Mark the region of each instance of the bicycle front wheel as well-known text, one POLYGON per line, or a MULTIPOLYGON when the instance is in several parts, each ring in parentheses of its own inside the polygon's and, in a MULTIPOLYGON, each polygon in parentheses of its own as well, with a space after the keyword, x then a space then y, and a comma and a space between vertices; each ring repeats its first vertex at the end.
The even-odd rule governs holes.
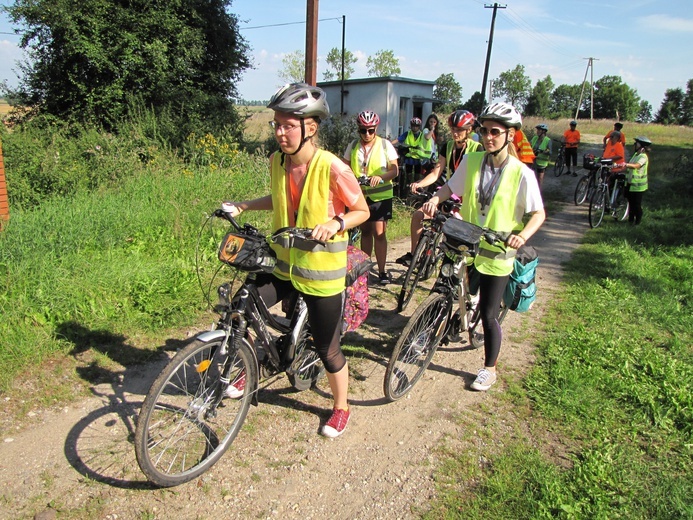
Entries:
POLYGON ((257 373, 250 345, 244 340, 236 353, 224 356, 220 354, 222 338, 207 342, 198 339, 176 354, 153 383, 144 401, 138 417, 135 435, 135 448, 138 464, 149 480, 158 486, 167 487, 179 485, 198 477, 218 461, 234 440, 244 421, 251 403, 252 391, 257 386, 257 373), (238 388, 244 383, 244 392, 240 398, 219 398, 227 387, 220 381, 221 374, 228 369, 228 380, 238 388))
POLYGON ((564 168, 564 157, 561 153, 557 158, 554 164, 554 170, 553 168, 554 174, 557 178, 558 177, 562 175, 564 168))
POLYGON ((425 270, 429 258, 429 254, 432 248, 432 238, 429 232, 424 231, 421 236, 413 253, 412 258, 403 282, 402 287, 398 296, 397 312, 404 311, 411 300, 415 289, 425 270))
POLYGON ((579 180, 576 186, 574 195, 574 199, 575 205, 580 205, 584 203, 587 198, 588 194, 589 186, 589 175, 583 175, 579 180))
POLYGON ((416 310, 409 320, 392 352, 386 371, 384 381, 384 389, 385 397, 391 402, 399 399, 408 393, 421 377, 431 361, 444 334, 452 305, 452 301, 446 294, 432 293, 427 298, 416 310))
POLYGON ((604 186, 600 186, 595 191, 591 199, 589 209, 589 223, 591 228, 596 228, 601 224, 605 211, 607 196, 606 190, 604 186))

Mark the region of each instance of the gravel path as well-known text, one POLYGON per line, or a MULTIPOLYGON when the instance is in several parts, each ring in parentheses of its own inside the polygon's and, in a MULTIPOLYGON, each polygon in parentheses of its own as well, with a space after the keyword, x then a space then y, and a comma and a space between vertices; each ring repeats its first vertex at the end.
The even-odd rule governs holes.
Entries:
MULTIPOLYGON (((389 405, 383 399, 382 384, 387 357, 408 317, 394 313, 399 286, 373 287, 371 295, 371 312, 365 326, 345 338, 345 344, 366 346, 366 350, 350 357, 352 418, 346 434, 332 441, 317 435, 319 425, 327 418, 331 404, 325 380, 313 391, 293 393, 284 377, 278 379, 260 392, 260 406, 250 411, 246 427, 220 462, 198 480, 170 490, 152 489, 143 479, 133 455, 134 423, 141 401, 162 363, 124 370, 110 383, 92 387, 93 396, 58 410, 31 409, 25 424, 20 425, 0 443, 0 518, 84 518, 123 519, 146 518, 264 518, 305 519, 320 518, 369 519, 418 518, 436 492, 433 476, 439 464, 437 448, 443 440, 459 438, 464 433, 454 416, 462 414, 482 427, 493 404, 510 381, 519 379, 532 364, 535 337, 547 304, 560 293, 561 264, 568 259, 587 228, 586 208, 572 205, 572 194, 577 179, 546 177, 544 191, 566 202, 549 205, 548 220, 531 242, 540 252, 539 295, 533 310, 527 314, 511 313, 503 326, 505 338, 499 365, 499 383, 487 394, 467 390, 483 360, 483 350, 471 350, 465 343, 449 345, 438 350, 428 371, 407 397, 389 405)), ((408 239, 390 243, 389 262, 395 283, 404 270, 393 261, 408 248, 408 239)), ((410 314, 416 306, 414 301, 407 310, 410 314)))

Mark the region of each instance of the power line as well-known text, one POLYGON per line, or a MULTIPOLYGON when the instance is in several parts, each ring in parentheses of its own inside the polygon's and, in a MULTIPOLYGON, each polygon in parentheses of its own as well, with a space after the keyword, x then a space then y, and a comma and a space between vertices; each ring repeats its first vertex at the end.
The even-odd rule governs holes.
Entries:
MULTIPOLYGON (((275 27, 286 26, 291 25, 304 24, 307 22, 305 21, 290 22, 274 24, 270 24, 258 26, 246 27, 240 27, 240 30, 257 29, 275 27)), ((318 22, 333 20, 338 20, 341 24, 342 18, 340 17, 334 17, 336 18, 319 19, 318 22)))

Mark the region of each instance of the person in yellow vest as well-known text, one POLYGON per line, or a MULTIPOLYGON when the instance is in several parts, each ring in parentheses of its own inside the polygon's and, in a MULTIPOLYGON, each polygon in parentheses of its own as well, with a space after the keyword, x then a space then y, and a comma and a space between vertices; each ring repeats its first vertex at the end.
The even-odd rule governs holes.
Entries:
MULTIPOLYGON (((284 86, 275 93, 267 106, 275 112, 270 124, 281 150, 271 155, 271 194, 260 198, 229 203, 233 217, 247 210, 269 210, 273 212, 272 231, 288 226, 313 228, 312 237, 327 242, 326 249, 318 252, 298 250, 277 243, 272 246, 278 256, 274 273, 258 275, 256 283, 261 296, 269 306, 288 297, 296 290, 303 294, 308 310, 308 318, 316 349, 325 367, 334 402, 332 415, 320 431, 322 435, 335 438, 344 432, 350 416, 347 397, 349 376, 347 361, 341 349, 342 310, 347 266, 347 230, 365 222, 369 215, 368 206, 353 172, 341 159, 317 147, 315 142, 320 122, 330 116, 324 90, 304 83, 295 83, 284 86)), ((239 397, 244 389, 229 385, 230 397, 239 397)))
POLYGON ((548 165, 550 157, 552 153, 551 139, 547 136, 548 128, 547 124, 541 123, 535 127, 537 133, 531 140, 531 145, 536 158, 535 159, 535 171, 540 189, 542 187, 545 170, 548 165))
POLYGON ((413 182, 419 179, 422 173, 423 168, 430 160, 433 150, 433 138, 435 134, 428 129, 421 130, 422 123, 421 119, 417 117, 413 117, 410 121, 410 129, 402 134, 396 139, 391 142, 395 146, 402 145, 406 151, 404 158, 405 179, 400 179, 398 187, 398 195, 403 199, 406 195, 407 187, 413 182))
POLYGON ((510 233, 506 242, 507 250, 494 246, 482 241, 479 254, 475 257, 472 269, 480 273, 479 304, 484 332, 485 363, 470 388, 479 391, 487 391, 497 380, 496 367, 502 340, 502 331, 497 319, 503 293, 513 267, 516 250, 525 244, 540 227, 546 218, 538 183, 533 171, 519 160, 512 144, 515 132, 523 126, 521 116, 513 106, 506 103, 494 103, 484 108, 478 119, 481 124, 479 130, 486 152, 467 153, 451 178, 422 208, 429 216, 434 214, 438 204, 456 194, 463 200, 460 214, 465 221, 497 231, 510 233), (530 215, 527 223, 523 225, 524 214, 530 215))
POLYGON ((644 193, 648 188, 648 167, 649 161, 648 154, 650 150, 651 142, 646 136, 637 136, 634 141, 634 153, 630 160, 624 165, 627 169, 627 175, 626 179, 628 187, 627 196, 629 203, 629 224, 640 225, 642 217, 642 198, 644 193))
MULTIPOLYGON (((478 150, 483 149, 480 143, 471 139, 472 128, 475 120, 474 115, 466 110, 457 110, 449 116, 447 121, 452 137, 440 150, 438 162, 432 171, 420 181, 411 184, 411 191, 415 192, 421 188, 427 187, 436 184, 440 187, 449 178, 459 165, 464 155, 478 150)), ((412 214, 410 228, 411 250, 396 260, 400 265, 409 266, 412 258, 412 253, 418 243, 423 227, 423 220, 427 217, 420 208, 412 214)))
POLYGON ((361 226, 362 235, 360 245, 362 250, 371 256, 374 249, 379 272, 379 283, 386 286, 390 281, 389 275, 386 271, 387 251, 388 246, 386 233, 387 223, 392 217, 393 181, 398 175, 398 154, 391 142, 376 135, 380 119, 377 113, 367 110, 358 114, 357 121, 359 139, 351 142, 345 151, 343 158, 357 177, 368 176, 371 185, 361 187, 369 207, 370 217, 361 226))

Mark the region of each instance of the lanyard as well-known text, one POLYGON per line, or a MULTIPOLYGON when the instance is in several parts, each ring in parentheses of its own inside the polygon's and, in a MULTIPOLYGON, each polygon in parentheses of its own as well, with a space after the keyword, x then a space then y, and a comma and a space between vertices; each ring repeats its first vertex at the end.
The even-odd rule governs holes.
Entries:
POLYGON ((366 169, 368 164, 369 156, 372 151, 373 147, 375 143, 373 141, 370 146, 367 150, 365 144, 361 143, 361 147, 363 156, 362 166, 363 172, 361 173, 367 173, 366 169))
POLYGON ((502 175, 504 169, 507 164, 508 160, 507 158, 496 170, 488 160, 488 156, 485 156, 482 163, 479 177, 478 196, 481 211, 485 216, 486 208, 489 207, 495 195, 495 191, 502 175), (485 166, 487 166, 491 169, 491 178, 484 189, 483 183, 485 166))
POLYGON ((454 167, 452 171, 456 171, 463 156, 464 156, 466 149, 466 141, 465 141, 462 148, 458 148, 453 144, 454 147, 452 153, 451 162, 454 167), (459 155, 456 154, 459 152, 459 155), (457 155, 457 158, 454 157, 457 155))

